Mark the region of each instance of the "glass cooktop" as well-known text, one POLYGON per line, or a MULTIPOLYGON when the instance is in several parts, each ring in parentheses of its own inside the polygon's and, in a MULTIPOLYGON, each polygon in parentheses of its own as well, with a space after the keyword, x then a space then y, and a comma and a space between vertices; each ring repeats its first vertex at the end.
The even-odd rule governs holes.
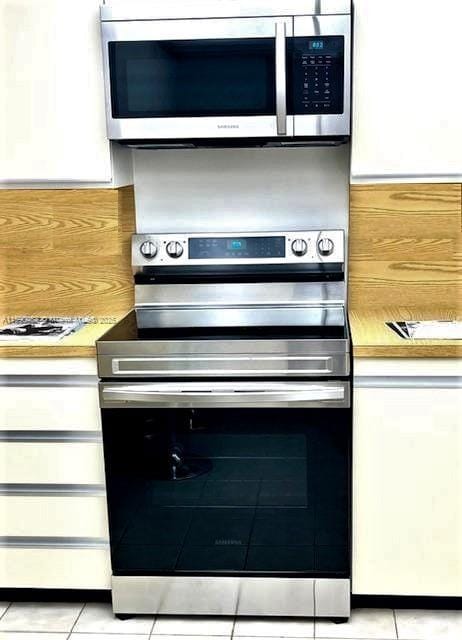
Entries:
POLYGON ((346 324, 321 324, 320 322, 308 324, 309 320, 307 313, 307 324, 302 326, 249 326, 215 327, 178 327, 172 328, 164 327, 146 328, 139 326, 136 310, 132 311, 101 337, 98 342, 140 341, 163 340, 236 340, 243 339, 247 340, 266 339, 323 339, 327 338, 344 339, 348 338, 346 324))

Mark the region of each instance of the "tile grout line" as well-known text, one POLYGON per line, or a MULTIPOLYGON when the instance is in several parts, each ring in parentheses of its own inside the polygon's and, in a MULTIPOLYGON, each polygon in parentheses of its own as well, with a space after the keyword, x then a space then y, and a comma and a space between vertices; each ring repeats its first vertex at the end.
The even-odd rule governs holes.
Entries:
POLYGON ((0 616, 0 620, 2 619, 12 605, 14 603, 10 602, 7 606, 4 611, 0 616))
POLYGON ((82 613, 86 606, 86 603, 83 603, 82 607, 77 617, 74 622, 68 635, 66 640, 70 640, 70 638, 77 623, 80 618, 82 613))
POLYGON ((151 626, 150 631, 148 635, 149 640, 151 640, 151 639, 153 635, 155 624, 157 620, 158 615, 154 615, 153 617, 153 621, 151 626))
MULTIPOLYGON (((234 615, 232 627, 231 631, 230 640, 233 640, 234 636, 235 627, 236 623, 236 619, 237 617, 238 616, 234 615)), ((250 542, 250 538, 249 536, 249 540, 250 542)))
POLYGON ((395 608, 392 609, 393 614, 393 618, 394 622, 396 636, 397 640, 399 638, 398 631, 397 621, 396 612, 395 608))

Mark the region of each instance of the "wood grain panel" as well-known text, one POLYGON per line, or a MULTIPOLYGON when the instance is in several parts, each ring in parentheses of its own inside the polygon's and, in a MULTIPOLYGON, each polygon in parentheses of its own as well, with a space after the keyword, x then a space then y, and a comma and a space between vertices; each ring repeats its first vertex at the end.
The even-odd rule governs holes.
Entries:
POLYGON ((394 238, 399 230, 399 237, 416 238, 449 238, 461 231, 460 209, 461 189, 459 184, 369 184, 369 185, 352 185, 350 201, 351 228, 354 232, 355 238, 394 238))
POLYGON ((448 307, 459 313, 462 303, 462 209, 461 184, 381 184, 377 185, 355 185, 351 187, 350 197, 349 280, 349 302, 352 312, 391 305, 410 306, 417 309, 430 302, 436 307, 448 307))
POLYGON ((119 318, 133 306, 133 290, 129 248, 129 241, 134 229, 133 187, 126 187, 119 189, 45 190, 0 190, 0 313, 4 318, 19 315, 87 315, 119 318))

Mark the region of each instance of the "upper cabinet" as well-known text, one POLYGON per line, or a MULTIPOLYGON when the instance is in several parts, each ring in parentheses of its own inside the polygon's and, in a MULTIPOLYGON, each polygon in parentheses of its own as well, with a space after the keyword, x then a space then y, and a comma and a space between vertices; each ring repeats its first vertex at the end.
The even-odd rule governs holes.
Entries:
POLYGON ((0 183, 67 182, 111 182, 113 175, 110 144, 106 138, 105 112, 99 15, 100 0, 0 0, 0 183))
POLYGON ((441 0, 437 3, 424 0, 354 0, 354 13, 352 161, 352 179, 376 181, 381 179, 402 181, 413 180, 462 181, 462 84, 461 80, 462 44, 460 29, 462 22, 462 2, 458 0, 441 0))

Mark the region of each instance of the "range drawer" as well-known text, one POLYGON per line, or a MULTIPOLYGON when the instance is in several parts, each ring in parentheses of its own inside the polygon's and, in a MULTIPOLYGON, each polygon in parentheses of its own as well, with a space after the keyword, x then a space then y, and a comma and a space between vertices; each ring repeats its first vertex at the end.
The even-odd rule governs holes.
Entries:
POLYGON ((107 513, 105 496, 81 496, 68 494, 60 496, 43 496, 9 495, 0 495, 0 537, 69 537, 98 538, 104 540, 108 539, 107 513))
POLYGON ((100 417, 97 385, 93 386, 6 386, 0 387, 0 430, 89 430, 93 431, 100 430, 100 417))
POLYGON ((42 442, 38 440, 26 442, 0 441, 0 484, 104 484, 104 471, 102 442, 42 442))
POLYGON ((3 588, 108 589, 110 588, 110 574, 111 576, 109 548, 27 548, 19 547, 0 547, 0 583, 3 588))

